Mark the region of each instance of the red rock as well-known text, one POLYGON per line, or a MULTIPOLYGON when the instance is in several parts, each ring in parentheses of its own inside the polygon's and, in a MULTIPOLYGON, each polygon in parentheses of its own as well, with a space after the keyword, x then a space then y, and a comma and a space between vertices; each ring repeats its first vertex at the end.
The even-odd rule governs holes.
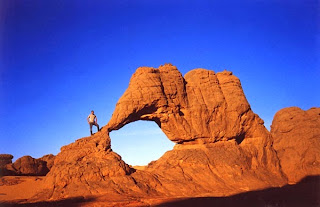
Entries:
POLYGON ((320 108, 312 108, 306 111, 304 111, 297 107, 289 107, 281 110, 277 112, 272 123, 271 130, 272 135, 274 138, 274 147, 280 160, 282 169, 287 176, 290 183, 295 183, 299 181, 303 178, 309 175, 320 175, 320 108))
POLYGON ((61 148, 61 152, 56 157, 49 155, 36 159, 27 156, 19 159, 13 164, 7 164, 6 167, 11 166, 18 172, 26 174, 35 174, 43 172, 44 166, 49 172, 40 186, 45 188, 32 200, 59 199, 70 197, 98 195, 106 197, 114 195, 128 199, 135 198, 154 198, 226 196, 242 192, 281 186, 298 181, 307 175, 320 175, 320 108, 314 108, 304 111, 296 107, 284 109, 277 113, 272 124, 271 133, 266 130, 262 119, 252 111, 242 89, 239 79, 230 72, 226 71, 218 73, 203 69, 196 69, 189 72, 183 77, 176 67, 169 64, 157 68, 139 67, 131 79, 128 88, 118 102, 110 121, 102 130, 92 136, 83 138, 61 148), (118 130, 125 125, 136 120, 147 120, 156 122, 169 139, 176 143, 174 149, 167 152, 159 159, 152 162, 147 166, 132 168, 124 162, 118 154, 112 151, 109 133, 113 130, 118 130))
POLYGON ((16 174, 15 170, 11 168, 13 156, 10 154, 0 154, 0 177, 10 175, 14 175, 16 174))
POLYGON ((12 165, 13 168, 13 170, 14 168, 18 175, 45 175, 47 174, 49 170, 46 165, 46 162, 44 161, 35 159, 30 156, 23 156, 15 161, 12 165))
POLYGON ((101 131, 90 137, 82 138, 71 144, 62 148, 45 180, 51 198, 56 198, 115 192, 125 195, 144 197, 149 196, 191 196, 210 195, 218 196, 274 186, 284 185, 287 181, 280 168, 279 161, 272 146, 272 139, 270 134, 263 125, 263 121, 253 112, 243 93, 239 79, 227 71, 216 74, 212 71, 201 69, 192 70, 183 77, 176 67, 167 65, 156 68, 140 67, 132 77, 128 88, 117 104, 115 110, 109 123, 101 131), (135 171, 122 161, 120 156, 111 150, 109 132, 137 120, 148 120, 155 121, 169 139, 177 143, 174 149, 166 153, 158 160, 153 162, 144 169, 135 171))
POLYGON ((111 130, 118 129, 128 123, 138 120, 150 120, 155 121, 171 141, 182 144, 201 143, 212 143, 221 140, 227 140, 234 139, 241 143, 243 137, 264 137, 268 136, 268 132, 263 125, 263 121, 255 114, 251 110, 250 106, 246 99, 241 87, 240 80, 231 74, 233 73, 225 71, 216 74, 212 71, 203 69, 192 70, 183 77, 176 67, 169 64, 159 67, 159 69, 144 67, 138 68, 132 77, 128 88, 118 102, 112 117, 107 127, 111 130))
POLYGON ((50 154, 46 155, 38 159, 39 160, 45 161, 46 163, 47 168, 50 170, 52 167, 54 163, 55 157, 53 154, 50 154))
POLYGON ((8 164, 12 163, 13 156, 10 154, 0 154, 0 167, 3 167, 8 164))
POLYGON ((52 198, 80 196, 94 194, 110 191, 114 192, 121 191, 121 186, 117 183, 130 183, 126 175, 130 174, 133 170, 127 164, 122 161, 120 156, 112 151, 110 147, 110 139, 108 135, 108 131, 103 127, 102 131, 98 132, 92 136, 80 139, 71 144, 68 145, 61 148, 61 152, 56 157, 53 166, 50 171, 46 176, 45 183, 50 193, 52 198))

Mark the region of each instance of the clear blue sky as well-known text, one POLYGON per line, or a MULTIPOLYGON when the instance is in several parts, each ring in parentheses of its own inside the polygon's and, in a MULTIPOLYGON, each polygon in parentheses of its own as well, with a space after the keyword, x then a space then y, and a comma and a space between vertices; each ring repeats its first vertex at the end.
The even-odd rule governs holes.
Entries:
MULTIPOLYGON (((30 155, 37 158, 49 153, 58 154, 60 147, 90 134, 86 119, 91 109, 95 110, 100 125, 104 126, 109 121, 117 101, 126 89, 131 76, 139 65, 156 67, 165 63, 173 63, 184 74, 195 68, 206 68, 218 72, 226 69, 232 71, 241 80, 244 91, 252 108, 265 122, 268 129, 275 113, 283 107, 296 106, 306 109, 315 106, 320 107, 319 34, 319 2, 315 0, 272 0, 186 1, 182 0, 172 1, 166 0, 158 1, 138 0, 132 1, 110 0, 106 1, 36 0, 1 0, 0 5, 0 140, 0 153, 9 153, 14 155, 15 159, 24 155, 30 155)), ((140 121, 128 125, 116 132, 111 132, 112 148, 121 155, 130 164, 146 164, 174 146, 154 123, 140 121)))

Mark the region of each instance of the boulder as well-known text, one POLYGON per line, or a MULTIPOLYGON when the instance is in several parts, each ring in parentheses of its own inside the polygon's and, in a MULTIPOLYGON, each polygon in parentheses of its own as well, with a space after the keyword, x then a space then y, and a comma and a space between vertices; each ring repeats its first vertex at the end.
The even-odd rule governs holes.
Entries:
POLYGON ((10 175, 15 175, 16 173, 14 169, 12 168, 11 167, 13 156, 10 154, 0 154, 0 177, 10 175))
POLYGON ((30 156, 23 156, 15 161, 12 165, 13 169, 17 172, 17 175, 46 175, 49 171, 49 169, 47 167, 46 162, 38 159, 33 158, 30 156))
POLYGON ((274 147, 280 160, 282 170, 286 175, 290 183, 295 183, 299 181, 303 178, 309 175, 320 175, 320 108, 312 108, 306 111, 303 110, 297 107, 292 107, 288 108, 285 108, 276 113, 272 122, 271 131, 274 141, 273 147, 274 147))
POLYGON ((7 165, 8 164, 12 163, 13 155, 9 154, 0 154, 0 167, 3 167, 7 165))

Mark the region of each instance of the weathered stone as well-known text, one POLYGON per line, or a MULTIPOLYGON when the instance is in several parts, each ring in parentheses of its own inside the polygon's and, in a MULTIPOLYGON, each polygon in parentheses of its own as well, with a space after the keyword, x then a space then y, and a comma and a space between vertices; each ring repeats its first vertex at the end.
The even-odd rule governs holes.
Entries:
POLYGON ((49 170, 46 165, 46 162, 44 161, 33 158, 30 156, 23 156, 15 161, 12 165, 13 168, 13 170, 14 168, 18 175, 45 175, 47 174, 49 170))
POLYGON ((128 88, 118 102, 112 117, 107 127, 111 130, 119 129, 126 124, 138 120, 151 120, 156 122, 169 139, 177 143, 183 144, 204 143, 212 143, 221 140, 227 140, 234 139, 240 143, 244 137, 248 138, 255 137, 265 137, 269 134, 263 125, 263 121, 255 114, 251 111, 250 106, 246 99, 241 87, 240 80, 231 74, 233 73, 225 71, 216 74, 212 71, 203 69, 195 69, 186 74, 184 79, 175 66, 168 64, 157 68, 139 67, 132 77, 128 88))
POLYGON ((13 156, 10 154, 0 154, 0 177, 10 175, 14 175, 16 174, 15 170, 11 168, 13 156))
POLYGON ((272 135, 274 138, 274 147, 280 160, 282 169, 291 183, 295 183, 309 175, 320 175, 320 108, 312 108, 306 111, 302 110, 297 107, 289 107, 281 110, 277 112, 272 123, 271 130, 272 135))
POLYGON ((267 187, 284 185, 287 181, 280 168, 279 161, 273 148, 271 135, 265 128, 261 119, 253 113, 243 93, 239 79, 226 71, 216 74, 212 71, 201 69, 192 70, 183 77, 175 66, 166 64, 158 69, 145 67, 139 68, 132 77, 128 88, 117 104, 111 119, 107 126, 93 136, 80 139, 70 145, 63 147, 55 159, 54 164, 45 181, 51 198, 56 198, 113 192, 134 196, 164 196, 227 195, 239 192, 267 187), (122 161, 120 156, 111 151, 109 132, 120 128, 126 124, 138 120, 148 120, 155 121, 169 139, 177 143, 174 149, 166 153, 158 160, 145 167, 144 170, 136 170, 130 167, 122 161))
POLYGON ((10 154, 0 154, 0 167, 3 167, 8 164, 12 163, 13 156, 10 154))
POLYGON ((53 167, 52 167, 45 180, 46 185, 50 192, 52 198, 68 197, 73 196, 79 196, 107 192, 108 190, 113 192, 122 191, 122 186, 118 183, 134 183, 132 179, 128 179, 128 175, 134 171, 134 170, 121 160, 120 156, 112 151, 110 147, 110 138, 109 138, 107 129, 102 129, 102 131, 98 132, 92 136, 77 140, 73 143, 61 148, 61 152, 56 156, 53 167))
POLYGON ((45 161, 46 163, 47 168, 50 170, 52 167, 54 163, 55 157, 53 154, 50 154, 46 155, 38 159, 39 160, 45 161))

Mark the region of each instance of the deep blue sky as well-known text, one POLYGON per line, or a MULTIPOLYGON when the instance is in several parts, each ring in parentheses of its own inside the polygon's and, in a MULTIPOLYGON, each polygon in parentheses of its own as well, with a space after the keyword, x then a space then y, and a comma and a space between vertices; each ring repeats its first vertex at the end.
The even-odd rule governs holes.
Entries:
MULTIPOLYGON (((57 154, 61 147, 89 134, 86 118, 91 109, 95 110, 100 126, 106 125, 109 120, 117 102, 127 87, 131 76, 139 65, 156 67, 165 63, 173 63, 184 74, 195 68, 206 68, 218 72, 226 69, 231 71, 241 80, 244 91, 254 112, 264 119, 268 129, 275 113, 283 107, 298 106, 305 110, 315 106, 320 107, 319 34, 319 3, 315 0, 257 0, 201 1, 197 0, 191 1, 149 1, 145 0, 129 1, 84 1, 2 0, 0 4, 0 121, 0 153, 11 153, 17 158, 27 154, 37 158, 49 153, 57 154)), ((117 132, 111 133, 112 148, 121 155, 130 164, 145 164, 158 157, 173 146, 153 122, 139 122, 130 124, 117 132)))

